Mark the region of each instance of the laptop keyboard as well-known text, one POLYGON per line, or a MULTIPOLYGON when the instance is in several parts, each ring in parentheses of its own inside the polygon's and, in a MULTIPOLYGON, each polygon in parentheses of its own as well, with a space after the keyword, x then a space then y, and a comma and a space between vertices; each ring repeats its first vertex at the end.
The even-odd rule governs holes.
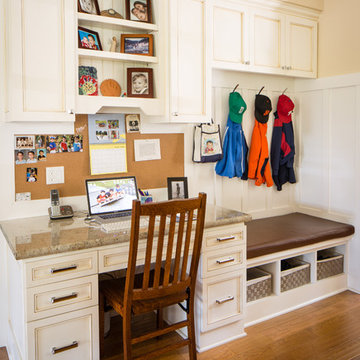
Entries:
POLYGON ((131 216, 131 211, 127 211, 129 212, 114 213, 102 215, 97 215, 101 218, 104 219, 119 218, 117 217, 131 216))
MULTIPOLYGON (((101 230, 105 232, 113 232, 123 230, 130 230, 131 228, 131 219, 117 222, 113 222, 109 223, 101 224, 101 230)), ((149 223, 147 218, 144 218, 140 219, 140 227, 144 227, 148 226, 148 222, 149 223)))

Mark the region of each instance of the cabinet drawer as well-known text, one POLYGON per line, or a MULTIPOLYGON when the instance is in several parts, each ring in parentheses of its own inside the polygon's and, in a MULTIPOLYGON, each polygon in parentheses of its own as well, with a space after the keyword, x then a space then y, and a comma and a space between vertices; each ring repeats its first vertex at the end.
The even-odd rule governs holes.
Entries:
POLYGON ((232 276, 218 276, 214 279, 208 280, 204 280, 203 298, 204 304, 204 315, 202 321, 202 331, 211 330, 238 320, 243 319, 244 275, 236 273, 232 276))
POLYGON ((90 252, 76 255, 62 256, 55 256, 48 259, 39 261, 26 263, 26 277, 27 287, 28 287, 66 280, 97 273, 97 252, 90 252))
POLYGON ((98 327, 97 323, 98 311, 97 306, 66 314, 32 322, 28 324, 28 358, 37 360, 54 359, 60 360, 71 359, 99 359, 98 342, 98 327))
POLYGON ((217 251, 213 251, 203 254, 203 258, 202 262, 203 268, 202 277, 205 278, 211 276, 220 274, 225 272, 234 271, 235 269, 245 265, 245 255, 244 257, 245 250, 245 246, 238 246, 225 249, 221 249, 217 251))
POLYGON ((233 246, 245 243, 246 236, 245 231, 245 227, 243 223, 229 226, 218 227, 215 229, 209 230, 204 233, 203 241, 204 249, 217 249, 217 248, 233 246))
POLYGON ((72 280, 68 280, 63 282, 31 288, 27 289, 27 315, 28 321, 31 321, 72 311, 91 306, 97 305, 98 301, 98 275, 93 275, 72 280))

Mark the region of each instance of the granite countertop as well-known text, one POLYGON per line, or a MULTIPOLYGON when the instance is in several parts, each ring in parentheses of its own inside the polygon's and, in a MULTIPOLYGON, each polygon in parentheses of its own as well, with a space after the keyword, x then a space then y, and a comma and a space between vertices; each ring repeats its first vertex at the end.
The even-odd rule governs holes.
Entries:
MULTIPOLYGON (((0 227, 15 258, 19 260, 54 254, 58 254, 76 250, 87 249, 103 246, 121 243, 129 240, 130 232, 130 228, 128 229, 115 232, 105 232, 101 230, 97 224, 89 225, 84 221, 85 217, 85 213, 76 213, 72 219, 55 220, 51 221, 48 216, 33 217, 0 222, 0 227)), ((205 228, 209 228, 218 226, 250 221, 251 216, 238 211, 213 206, 208 204, 206 211, 205 228)), ((145 231, 139 235, 146 236, 145 231)))

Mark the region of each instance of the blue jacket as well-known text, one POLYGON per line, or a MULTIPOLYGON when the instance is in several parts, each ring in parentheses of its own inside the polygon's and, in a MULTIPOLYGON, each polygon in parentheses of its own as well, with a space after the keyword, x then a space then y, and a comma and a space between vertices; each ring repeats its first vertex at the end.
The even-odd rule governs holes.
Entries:
POLYGON ((217 162, 215 169, 216 173, 221 176, 226 176, 230 178, 235 177, 239 177, 244 180, 247 180, 247 176, 248 168, 247 160, 248 148, 244 134, 241 124, 231 121, 230 116, 228 116, 227 125, 224 137, 223 148, 223 158, 217 162))

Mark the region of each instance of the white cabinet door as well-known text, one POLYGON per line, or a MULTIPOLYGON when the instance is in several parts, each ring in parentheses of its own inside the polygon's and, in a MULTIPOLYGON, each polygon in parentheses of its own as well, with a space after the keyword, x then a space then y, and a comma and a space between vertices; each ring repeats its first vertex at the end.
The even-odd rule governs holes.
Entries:
POLYGON ((207 85, 206 81, 211 81, 207 75, 206 59, 205 36, 205 4, 203 0, 169 0, 170 17, 170 86, 170 119, 174 122, 207 122, 209 114, 209 101, 206 101, 209 95, 206 89, 207 85))
POLYGON ((249 17, 247 9, 243 7, 234 6, 234 4, 226 5, 226 2, 221 1, 215 4, 213 8, 213 52, 212 56, 213 60, 213 67, 218 68, 228 69, 248 70, 247 67, 249 64, 249 17))
POLYGON ((316 77, 317 73, 317 22, 312 20, 302 18, 293 16, 286 16, 286 70, 289 75, 309 77, 316 77))
POLYGON ((285 59, 285 16, 276 12, 268 11, 254 11, 251 17, 250 43, 252 47, 250 65, 255 70, 262 70, 260 72, 280 74, 284 73, 285 59))
POLYGON ((9 12, 9 112, 6 120, 13 121, 74 121, 74 117, 71 113, 74 109, 76 80, 75 79, 75 18, 76 0, 8 0, 9 12))

